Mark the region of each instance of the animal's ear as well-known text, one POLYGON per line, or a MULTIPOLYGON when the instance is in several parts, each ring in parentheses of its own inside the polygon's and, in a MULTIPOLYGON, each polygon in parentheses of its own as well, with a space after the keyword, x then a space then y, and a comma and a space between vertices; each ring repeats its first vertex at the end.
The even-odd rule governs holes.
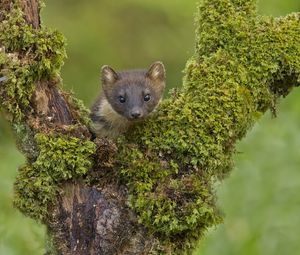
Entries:
POLYGON ((119 78, 118 74, 110 67, 107 65, 106 65, 101 68, 101 76, 102 84, 103 86, 110 85, 114 84, 119 78))
POLYGON ((164 82, 166 78, 165 69, 165 68, 162 62, 154 62, 150 67, 145 76, 154 81, 159 81, 164 82))

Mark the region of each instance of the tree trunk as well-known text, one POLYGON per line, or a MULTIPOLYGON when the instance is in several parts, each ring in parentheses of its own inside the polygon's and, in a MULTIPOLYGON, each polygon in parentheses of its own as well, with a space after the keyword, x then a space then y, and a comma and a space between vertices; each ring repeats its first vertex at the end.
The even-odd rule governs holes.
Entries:
POLYGON ((81 255, 90 254, 112 255, 157 254, 190 254, 208 228, 221 222, 223 217, 216 206, 214 183, 227 176, 233 165, 232 160, 237 140, 241 139, 261 115, 268 109, 274 110, 277 98, 288 94, 293 86, 298 86, 300 81, 300 14, 294 14, 278 19, 257 17, 254 0, 204 0, 198 5, 196 54, 187 62, 183 88, 172 93, 171 98, 164 101, 155 115, 133 129, 116 141, 104 139, 93 139, 89 129, 88 113, 84 106, 72 95, 62 90, 59 72, 65 56, 63 36, 59 33, 40 26, 39 0, 5 0, 0 2, 0 106, 10 121, 16 134, 18 146, 28 159, 26 165, 21 167, 15 185, 15 206, 25 214, 44 223, 48 228, 48 241, 47 254, 81 255))

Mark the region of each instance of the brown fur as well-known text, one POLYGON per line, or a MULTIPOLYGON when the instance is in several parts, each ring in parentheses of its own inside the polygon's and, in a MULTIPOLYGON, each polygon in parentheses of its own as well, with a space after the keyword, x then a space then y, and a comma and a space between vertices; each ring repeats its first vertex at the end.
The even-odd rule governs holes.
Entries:
POLYGON ((136 121, 145 119, 156 108, 160 101, 165 87, 165 70, 163 64, 159 62, 155 62, 150 66, 149 70, 132 70, 120 72, 116 72, 111 68, 107 66, 102 67, 102 90, 101 94, 95 102, 91 110, 91 118, 93 122, 92 131, 98 136, 115 137, 119 134, 124 132, 136 121), (120 101, 124 98, 124 102, 120 101))

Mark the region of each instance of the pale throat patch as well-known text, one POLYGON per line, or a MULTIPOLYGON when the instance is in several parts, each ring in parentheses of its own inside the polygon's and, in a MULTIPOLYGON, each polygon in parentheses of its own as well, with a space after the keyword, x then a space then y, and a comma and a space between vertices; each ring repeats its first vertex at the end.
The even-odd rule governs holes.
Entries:
POLYGON ((107 100, 107 99, 104 98, 102 101, 100 107, 98 108, 102 110, 98 112, 103 116, 105 116, 106 121, 110 123, 111 123, 111 128, 122 129, 128 127, 129 123, 129 121, 123 116, 119 114, 115 111, 107 100))

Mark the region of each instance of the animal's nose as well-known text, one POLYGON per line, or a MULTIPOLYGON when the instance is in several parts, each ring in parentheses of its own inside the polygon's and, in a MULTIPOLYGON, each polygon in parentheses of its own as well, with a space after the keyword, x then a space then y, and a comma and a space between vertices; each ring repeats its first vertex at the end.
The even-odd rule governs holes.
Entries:
POLYGON ((133 111, 132 113, 131 111, 131 116, 133 119, 137 119, 137 118, 141 117, 141 112, 139 111, 133 111))

